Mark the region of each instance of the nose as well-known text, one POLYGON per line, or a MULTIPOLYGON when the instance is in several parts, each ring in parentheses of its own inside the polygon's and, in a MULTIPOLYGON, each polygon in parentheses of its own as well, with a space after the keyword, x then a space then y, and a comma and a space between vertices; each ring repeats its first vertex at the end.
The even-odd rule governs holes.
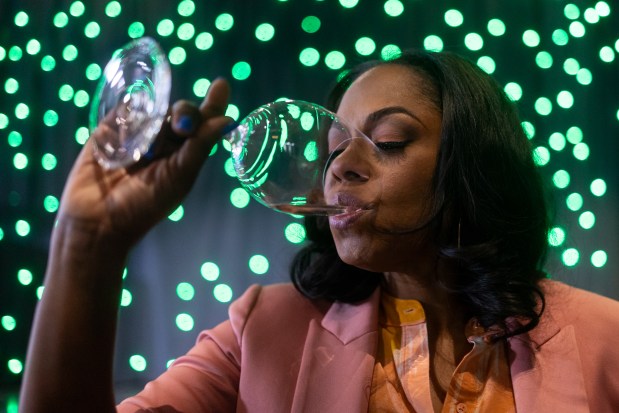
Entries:
POLYGON ((344 142, 332 153, 326 172, 326 184, 331 179, 337 182, 354 183, 362 183, 368 181, 371 175, 371 161, 372 151, 362 139, 358 138, 354 138, 344 142))

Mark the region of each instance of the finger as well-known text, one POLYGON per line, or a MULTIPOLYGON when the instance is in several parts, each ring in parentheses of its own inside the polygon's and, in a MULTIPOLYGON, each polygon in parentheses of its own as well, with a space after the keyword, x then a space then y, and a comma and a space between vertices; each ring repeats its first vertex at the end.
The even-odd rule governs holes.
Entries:
POLYGON ((216 78, 211 84, 205 98, 201 104, 199 109, 204 119, 225 114, 227 108, 230 95, 230 86, 227 80, 223 78, 216 78))
POLYGON ((197 106, 190 102, 185 100, 179 100, 172 106, 171 113, 171 128, 174 133, 180 137, 186 137, 194 133, 196 129, 200 124, 202 120, 202 114, 197 106))

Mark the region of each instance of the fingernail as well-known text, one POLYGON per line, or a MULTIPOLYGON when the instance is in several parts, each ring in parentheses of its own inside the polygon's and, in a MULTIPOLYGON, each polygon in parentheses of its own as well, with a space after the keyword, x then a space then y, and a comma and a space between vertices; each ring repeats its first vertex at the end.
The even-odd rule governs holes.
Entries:
POLYGON ((222 135, 225 135, 231 132, 239 126, 239 123, 235 121, 233 121, 223 127, 222 132, 221 130, 222 135))
POLYGON ((176 126, 179 129, 186 132, 191 132, 193 129, 193 121, 191 117, 186 115, 182 115, 179 119, 176 126))

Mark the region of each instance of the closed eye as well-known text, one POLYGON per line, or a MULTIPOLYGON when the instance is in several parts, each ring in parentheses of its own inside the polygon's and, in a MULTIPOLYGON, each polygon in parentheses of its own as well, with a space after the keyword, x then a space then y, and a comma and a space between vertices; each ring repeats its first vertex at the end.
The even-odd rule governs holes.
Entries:
POLYGON ((410 142, 411 141, 387 141, 383 142, 375 142, 376 147, 377 147, 383 151, 395 151, 400 150, 406 147, 410 142))

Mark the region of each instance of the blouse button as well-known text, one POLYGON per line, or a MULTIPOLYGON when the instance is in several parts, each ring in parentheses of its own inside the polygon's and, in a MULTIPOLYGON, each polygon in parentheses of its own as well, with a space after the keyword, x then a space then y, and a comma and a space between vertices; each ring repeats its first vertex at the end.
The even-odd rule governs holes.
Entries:
POLYGON ((467 411, 467 407, 465 403, 458 403, 456 407, 456 409, 457 413, 465 413, 467 411))

